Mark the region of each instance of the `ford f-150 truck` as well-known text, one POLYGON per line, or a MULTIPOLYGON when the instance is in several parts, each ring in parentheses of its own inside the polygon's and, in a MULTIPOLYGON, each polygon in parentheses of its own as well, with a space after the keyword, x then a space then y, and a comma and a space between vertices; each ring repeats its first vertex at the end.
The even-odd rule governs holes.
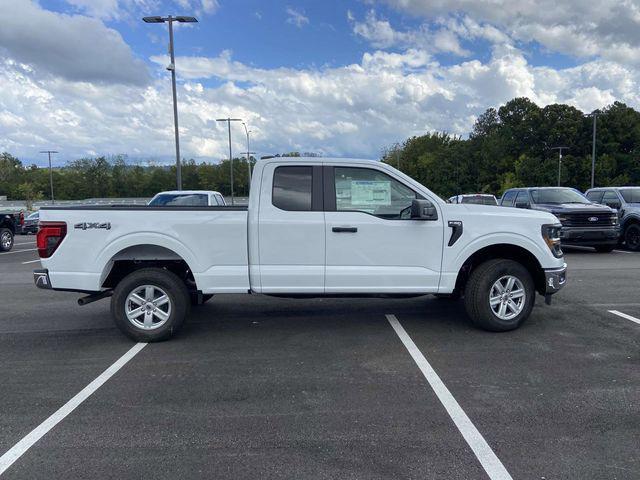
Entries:
POLYGON ((558 220, 548 212, 463 204, 447 204, 427 188, 389 165, 369 160, 274 158, 257 162, 253 176, 248 207, 156 207, 150 206, 42 207, 37 245, 43 268, 34 271, 34 282, 40 288, 87 293, 78 303, 84 304, 110 295, 112 315, 117 326, 134 340, 149 342, 167 339, 181 327, 192 303, 200 303, 204 297, 219 293, 288 296, 415 296, 428 294, 462 296, 471 321, 478 327, 496 332, 517 329, 530 315, 537 291, 548 299, 565 284, 566 266, 560 246, 558 220))

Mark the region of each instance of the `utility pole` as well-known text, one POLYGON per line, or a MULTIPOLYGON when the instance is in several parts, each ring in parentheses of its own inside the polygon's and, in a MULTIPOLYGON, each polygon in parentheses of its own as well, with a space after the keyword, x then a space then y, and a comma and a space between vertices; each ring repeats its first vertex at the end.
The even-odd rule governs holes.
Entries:
POLYGON ((569 147, 563 146, 559 146, 557 147, 552 147, 551 150, 558 150, 559 154, 558 167, 558 186, 561 186, 561 175, 562 155, 562 151, 564 150, 568 150, 569 147))
POLYGON ((254 155, 257 153, 255 152, 241 152, 239 153, 244 154, 247 156, 248 168, 249 177, 248 178, 248 188, 247 192, 250 192, 251 180, 251 167, 249 161, 250 163, 250 155, 254 155))
POLYGON ((47 151, 42 151, 39 153, 44 154, 46 153, 48 156, 49 174, 50 178, 50 192, 52 204, 55 204, 54 195, 53 183, 52 170, 51 154, 55 154, 59 153, 59 152, 51 150, 45 150, 47 151))
POLYGON ((231 136, 231 132, 230 128, 231 122, 242 122, 242 119, 234 118, 230 118, 229 117, 225 118, 218 119, 215 121, 222 122, 227 122, 228 128, 228 139, 230 167, 230 172, 231 204, 234 205, 234 181, 233 160, 232 151, 231 136))
POLYGON ((179 16, 172 16, 170 15, 166 17, 156 16, 142 18, 145 23, 168 23, 169 35, 169 43, 170 63, 166 70, 171 71, 174 121, 176 160, 176 174, 177 190, 182 190, 181 163, 179 141, 178 113, 177 106, 176 78, 173 33, 173 21, 184 23, 194 23, 198 21, 195 17, 179 16))
POLYGON ((595 172, 596 150, 596 133, 597 115, 597 111, 592 112, 593 120, 593 126, 592 149, 592 155, 591 178, 591 188, 594 188, 595 184, 595 172))

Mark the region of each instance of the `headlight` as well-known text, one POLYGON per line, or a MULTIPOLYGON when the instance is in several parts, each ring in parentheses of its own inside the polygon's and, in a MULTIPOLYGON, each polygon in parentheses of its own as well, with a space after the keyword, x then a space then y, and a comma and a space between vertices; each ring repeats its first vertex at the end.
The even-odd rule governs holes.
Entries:
POLYGON ((561 249, 560 238, 561 224, 548 224, 542 226, 542 235, 545 242, 549 248, 552 254, 557 258, 560 258, 564 255, 561 249))
POLYGON ((611 224, 615 226, 616 225, 618 224, 618 215, 615 214, 611 216, 611 224))

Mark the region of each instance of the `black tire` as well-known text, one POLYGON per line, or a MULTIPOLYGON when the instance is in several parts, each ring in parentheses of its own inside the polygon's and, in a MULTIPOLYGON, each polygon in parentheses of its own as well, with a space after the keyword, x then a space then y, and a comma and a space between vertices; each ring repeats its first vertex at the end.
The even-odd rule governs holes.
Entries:
POLYGON ((6 252, 11 250, 13 246, 14 242, 14 236, 11 230, 7 228, 0 228, 0 251, 6 252))
POLYGON ((215 295, 211 294, 203 294, 199 296, 197 293, 191 293, 190 296, 191 305, 194 306, 199 306, 204 304, 210 300, 215 295))
POLYGON ((633 223, 629 225, 625 228, 624 235, 624 239, 626 248, 632 251, 640 251, 640 224, 633 223))
POLYGON ((612 252, 615 248, 615 245, 599 245, 595 247, 596 252, 601 253, 608 253, 612 252))
POLYGON ((465 307, 472 323, 477 327, 485 330, 497 332, 513 330, 520 327, 529 316, 534 305, 535 299, 535 286, 530 273, 523 265, 515 261, 506 259, 494 259, 485 262, 472 271, 466 286, 464 298, 465 307), (525 294, 521 311, 513 318, 507 320, 499 318, 491 307, 489 301, 492 285, 506 275, 513 276, 521 282, 525 294))
POLYGON ((111 300, 111 313, 117 327, 126 335, 136 341, 143 342, 156 342, 168 339, 180 330, 190 310, 190 302, 189 293, 183 281, 173 273, 167 270, 159 268, 145 268, 133 272, 120 281, 114 290, 111 300), (170 312, 167 319, 161 325, 147 329, 137 325, 127 317, 126 309, 134 306, 133 302, 127 302, 127 297, 138 288, 147 285, 152 286, 166 294, 169 300, 170 312))

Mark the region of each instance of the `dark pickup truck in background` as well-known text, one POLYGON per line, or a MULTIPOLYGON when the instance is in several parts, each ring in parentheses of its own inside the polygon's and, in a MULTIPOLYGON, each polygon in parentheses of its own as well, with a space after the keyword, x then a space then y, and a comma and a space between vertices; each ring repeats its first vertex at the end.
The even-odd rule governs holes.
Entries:
POLYGON ((12 249, 14 242, 14 236, 21 227, 21 218, 20 213, 8 212, 0 212, 0 252, 6 252, 12 249))
POLYGON ((549 212, 555 215, 562 224, 560 235, 561 244, 593 247, 599 252, 610 252, 619 244, 620 230, 617 211, 607 206, 593 203, 581 193, 575 189, 564 187, 530 187, 528 188, 518 188, 507 190, 502 197, 501 206, 531 209, 549 212))
POLYGON ((621 241, 623 241, 627 249, 634 251, 640 251, 640 187, 603 187, 591 189, 586 192, 586 196, 590 201, 604 205, 617 210, 621 229, 621 241))

